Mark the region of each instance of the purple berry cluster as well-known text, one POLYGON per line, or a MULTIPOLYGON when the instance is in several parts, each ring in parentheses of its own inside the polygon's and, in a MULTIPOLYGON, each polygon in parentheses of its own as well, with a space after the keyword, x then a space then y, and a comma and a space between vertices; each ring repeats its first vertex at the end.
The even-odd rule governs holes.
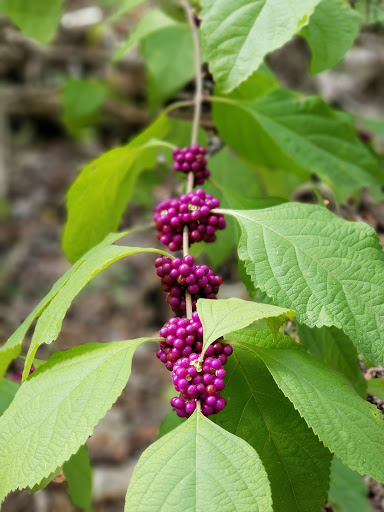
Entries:
POLYGON ((166 366, 168 370, 172 371, 172 378, 175 390, 183 395, 172 398, 171 405, 176 408, 176 413, 181 417, 188 417, 195 411, 197 399, 200 401, 202 413, 207 416, 220 412, 226 406, 226 401, 220 392, 225 388, 224 378, 226 374, 224 367, 227 361, 227 357, 231 355, 233 350, 231 346, 217 341, 208 347, 202 360, 201 355, 203 344, 202 338, 203 330, 197 312, 193 312, 192 319, 182 318, 174 318, 167 322, 160 331, 160 335, 165 337, 165 341, 161 343, 156 355, 166 366))
POLYGON ((194 144, 190 147, 185 147, 182 149, 176 148, 173 152, 174 163, 173 166, 174 170, 183 172, 187 174, 190 172, 194 172, 194 186, 203 184, 205 180, 210 176, 210 171, 206 168, 207 162, 205 158, 206 153, 206 149, 198 144, 194 144))
MULTIPOLYGON (((160 330, 160 335, 164 340, 160 342, 156 355, 171 373, 175 389, 181 396, 172 397, 171 403, 179 417, 190 417, 199 403, 202 414, 208 416, 220 412, 227 403, 221 392, 225 388, 224 378, 226 373, 224 366, 232 352, 232 347, 219 341, 208 346, 203 356, 203 328, 196 309, 198 298, 215 299, 223 279, 205 265, 195 265, 195 260, 183 246, 184 227, 188 228, 188 245, 198 241, 212 242, 216 241, 215 231, 225 228, 226 223, 223 215, 212 211, 220 206, 220 201, 200 188, 181 196, 179 199, 170 198, 162 202, 156 207, 153 219, 156 226, 158 239, 172 251, 185 250, 184 258, 158 257, 155 262, 157 275, 161 278, 162 289, 168 294, 167 301, 175 313, 181 316, 170 319, 160 330), (187 309, 187 300, 191 300, 192 310, 192 318, 182 317, 187 309)), ((210 174, 205 157, 206 149, 196 144, 189 147, 174 150, 174 169, 188 174, 193 173, 194 185, 201 185, 210 174)))
POLYGON ((188 357, 193 353, 201 353, 203 345, 203 329, 197 313, 193 312, 192 319, 175 317, 171 319, 164 325, 160 331, 160 336, 166 340, 159 343, 159 348, 156 354, 160 361, 166 364, 167 369, 172 371, 173 367, 177 360, 183 357, 188 357))
POLYGON ((185 314, 186 308, 185 291, 188 290, 192 297, 192 310, 196 311, 196 303, 198 298, 215 299, 222 281, 221 277, 214 274, 212 270, 206 265, 195 265, 195 260, 192 255, 188 255, 183 258, 176 258, 160 257, 155 260, 156 271, 161 280, 162 288, 164 292, 168 293, 167 300, 168 303, 176 314, 185 314))
POLYGON ((219 207, 220 201, 209 194, 206 194, 203 189, 199 189, 181 196, 180 199, 168 199, 157 205, 153 219, 155 223, 158 233, 157 238, 172 251, 176 251, 182 249, 183 241, 183 229, 186 224, 189 230, 189 244, 201 241, 210 242, 214 242, 216 239, 215 231, 226 228, 226 222, 222 214, 214 213, 211 210, 219 207))

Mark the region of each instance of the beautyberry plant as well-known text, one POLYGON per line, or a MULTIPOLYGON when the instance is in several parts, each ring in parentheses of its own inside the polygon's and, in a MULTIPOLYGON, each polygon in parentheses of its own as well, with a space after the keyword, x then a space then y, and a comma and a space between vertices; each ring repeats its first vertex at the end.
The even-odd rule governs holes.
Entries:
MULTIPOLYGON (((380 200, 384 177, 381 157, 359 137, 352 118, 334 110, 318 96, 304 97, 281 86, 264 58, 296 35, 307 40, 312 53, 311 71, 315 73, 336 65, 355 40, 362 22, 361 10, 342 0, 304 0, 287 5, 286 0, 203 0, 191 3, 184 1, 147 10, 132 35, 115 54, 116 60, 138 43, 147 69, 150 107, 155 112, 195 77, 194 99, 168 103, 151 125, 125 146, 114 148, 87 165, 72 185, 67 196, 68 217, 63 236, 63 250, 73 265, 0 349, 0 388, 11 397, 0 412, 0 502, 13 490, 42 488, 62 470, 70 482, 74 467, 87 459, 85 444, 95 426, 115 402, 129 379, 133 352, 142 342, 155 341, 154 355, 164 364, 175 392, 157 440, 142 454, 128 486, 125 510, 143 512, 211 511, 320 512, 327 501, 346 512, 351 501, 362 511, 368 510, 361 474, 384 483, 384 423, 380 411, 366 400, 368 391, 384 397, 383 381, 368 389, 361 367, 384 364, 384 254, 375 231, 364 223, 346 221, 320 204, 289 202, 293 189, 304 184, 318 193, 324 185, 338 204, 365 187, 376 201, 380 200), (35 357, 40 346, 57 340, 65 314, 74 298, 95 275, 121 258, 146 252, 155 254, 153 271, 159 278, 171 314, 155 338, 82 345, 55 354, 44 362, 35 357), (154 168, 165 160, 180 189, 155 207, 151 227, 160 244, 156 249, 115 244, 132 231, 117 232, 125 209, 143 182, 143 171, 154 168), (250 299, 218 298, 223 280, 215 269, 228 260, 237 246, 239 272, 250 299), (38 318, 27 354, 21 387, 4 378, 10 363, 21 354, 23 341, 34 320, 38 318), (201 128, 202 103, 213 121, 208 132, 201 128), (183 109, 194 116, 191 123, 176 116, 183 109), (334 29, 337 19, 344 30, 334 29)), ((33 30, 13 4, 5 1, 5 13, 29 35, 45 42, 49 38, 41 27, 56 22, 50 15, 33 30)), ((90 506, 90 496, 79 505, 84 509, 90 506)))

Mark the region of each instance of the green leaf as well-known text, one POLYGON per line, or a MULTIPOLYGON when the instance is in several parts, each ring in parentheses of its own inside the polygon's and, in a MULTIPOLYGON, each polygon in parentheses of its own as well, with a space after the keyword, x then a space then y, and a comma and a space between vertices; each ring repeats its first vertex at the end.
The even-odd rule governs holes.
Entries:
POLYGON ((119 60, 136 45, 152 34, 167 27, 178 25, 176 21, 161 10, 152 8, 144 14, 133 33, 130 36, 116 51, 113 56, 113 61, 119 60))
POLYGON ((315 97, 299 98, 295 93, 283 90, 278 90, 259 99, 246 101, 228 98, 217 98, 213 108, 214 121, 223 140, 243 158, 255 165, 286 170, 306 180, 313 174, 317 175, 326 183, 334 189, 336 197, 340 200, 365 186, 370 187, 376 198, 380 198, 380 187, 384 180, 384 175, 380 160, 357 136, 355 127, 352 121, 332 110, 322 99, 315 97))
POLYGON ((83 445, 79 449, 63 466, 63 471, 68 483, 68 490, 73 504, 85 511, 89 511, 91 509, 92 499, 92 470, 87 448, 83 445))
POLYGON ((13 400, 16 393, 19 389, 20 385, 16 382, 7 378, 3 378, 0 382, 0 417, 9 406, 13 400))
POLYGON ((304 325, 298 325, 298 331, 300 342, 306 349, 309 354, 324 362, 330 367, 343 374, 348 379, 355 389, 358 394, 366 399, 367 389, 367 383, 361 372, 358 355, 356 348, 348 337, 339 329, 333 327, 311 328, 304 325))
POLYGON ((306 24, 315 7, 321 0, 302 0, 288 5, 285 0, 201 0, 202 8, 200 15, 202 22, 201 29, 204 52, 216 82, 222 91, 228 92, 234 89, 258 69, 266 54, 278 48, 291 39, 292 36, 306 24))
POLYGON ((194 77, 194 55, 192 35, 187 25, 177 24, 178 25, 168 27, 149 36, 142 41, 141 46, 142 55, 147 67, 148 94, 149 104, 152 111, 156 110, 162 103, 171 98, 186 84, 194 77))
POLYGON ((371 512, 372 510, 368 502, 367 497, 368 489, 360 475, 347 467, 335 457, 332 462, 331 471, 331 480, 329 492, 329 500, 333 508, 334 512, 371 512))
POLYGON ((384 379, 380 378, 375 378, 377 379, 372 379, 367 381, 367 392, 383 401, 384 401, 384 379))
POLYGON ((12 403, 0 419, 0 503, 10 491, 27 487, 32 487, 48 476, 72 456, 85 443, 98 421, 102 418, 119 396, 130 375, 133 352, 139 344, 150 339, 138 339, 115 343, 82 345, 60 353, 55 353, 46 364, 42 366, 21 386, 12 403))
MULTIPOLYGON (((264 364, 254 351, 236 346, 226 366, 226 387, 224 392, 228 405, 217 416, 217 424, 248 442, 259 453, 262 463, 266 469, 271 486, 274 512, 318 512, 325 503, 328 491, 331 454, 321 443, 289 401, 279 389, 264 364)), ((238 333, 232 333, 231 339, 247 341, 250 331, 260 339, 273 344, 274 340, 269 330, 245 330, 238 333)), ((279 334, 279 339, 283 340, 284 336, 279 334)))
POLYGON ((109 245, 92 252, 88 257, 76 270, 65 284, 61 288, 53 298, 41 315, 37 323, 27 355, 23 375, 23 381, 27 378, 37 350, 42 343, 49 344, 56 340, 61 330, 62 323, 66 313, 71 304, 74 299, 87 283, 91 280, 100 272, 116 261, 126 256, 140 253, 149 252, 164 254, 168 254, 161 250, 109 245))
POLYGON ((264 210, 247 211, 219 210, 237 217, 242 229, 242 236, 239 243, 239 257, 245 262, 246 270, 256 286, 266 292, 280 306, 294 309, 298 312, 297 321, 311 327, 334 326, 343 329, 355 344, 359 353, 379 364, 384 364, 384 353, 381 341, 384 335, 384 256, 375 231, 364 223, 352 223, 338 217, 323 207, 295 203, 291 203, 264 210))
POLYGON ((197 310, 203 326, 204 336, 204 344, 203 351, 209 345, 222 336, 237 329, 240 329, 249 325, 254 322, 264 319, 270 327, 274 335, 277 335, 279 327, 284 323, 287 318, 293 318, 296 314, 294 311, 267 304, 260 304, 235 298, 214 300, 206 299, 199 299, 197 303, 197 310))
POLYGON ((68 217, 64 232, 62 244, 65 253, 68 259, 73 262, 85 252, 98 243, 110 232, 117 229, 122 215, 134 192, 134 188, 139 174, 144 170, 154 166, 157 158, 157 152, 156 145, 148 144, 151 138, 163 138, 170 129, 172 122, 164 115, 158 118, 151 126, 125 146, 110 150, 84 167, 68 191, 67 200, 68 217))
MULTIPOLYGON (((344 376, 330 368, 325 364, 300 350, 254 347, 256 351, 268 368, 278 386, 325 445, 332 452, 346 465, 361 474, 365 474, 381 482, 384 482, 384 468, 382 463, 384 456, 384 422, 380 411, 373 405, 367 402, 359 396, 344 376)), ((251 345, 246 346, 252 349, 251 345)))
POLYGON ((126 232, 109 234, 101 243, 82 256, 53 286, 49 293, 41 301, 25 320, 17 329, 8 340, 0 349, 0 377, 3 376, 10 362, 17 357, 21 350, 22 343, 33 321, 40 315, 62 287, 66 284, 73 274, 87 258, 91 256, 102 248, 110 244, 127 235, 128 231, 126 232))
POLYGON ((176 428, 182 423, 186 421, 186 418, 180 418, 175 412, 174 410, 166 415, 159 428, 159 430, 157 436, 157 440, 161 438, 176 428))
POLYGON ((61 97, 63 122, 70 133, 76 136, 80 133, 82 129, 91 125, 97 120, 102 105, 108 94, 108 87, 103 83, 96 81, 73 79, 68 79, 64 85, 61 97))
POLYGON ((28 36, 36 40, 41 43, 46 44, 53 38, 57 29, 60 20, 63 4, 63 0, 35 0, 31 1, 19 0, 1 0, 0 5, 0 10, 11 19, 14 24, 19 28, 28 36))
POLYGON ((312 56, 311 63, 311 73, 318 73, 334 66, 340 61, 353 44, 359 32, 360 26, 362 22, 362 17, 344 0, 322 0, 317 6, 308 24, 303 30, 301 34, 308 42, 311 49, 312 56))
POLYGON ((126 496, 125 511, 137 510, 151 512, 178 512, 182 509, 200 512, 204 510, 220 510, 220 512, 230 512, 250 510, 257 512, 272 512, 272 503, 268 479, 264 468, 255 450, 244 441, 219 427, 199 413, 195 413, 192 417, 177 428, 154 443, 143 453, 134 471, 126 496))

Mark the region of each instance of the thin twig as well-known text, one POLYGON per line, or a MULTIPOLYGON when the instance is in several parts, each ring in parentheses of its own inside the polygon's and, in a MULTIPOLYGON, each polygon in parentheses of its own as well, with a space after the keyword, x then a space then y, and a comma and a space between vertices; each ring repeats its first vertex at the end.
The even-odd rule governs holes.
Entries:
MULTIPOLYGON (((199 37, 193 14, 192 8, 187 0, 183 0, 182 4, 185 10, 190 28, 192 33, 194 50, 195 80, 194 111, 191 140, 191 144, 197 143, 199 126, 200 126, 202 101, 203 97, 203 81, 201 55, 199 37)), ((183 255, 186 256, 189 252, 189 230, 187 224, 183 231, 183 255)), ((186 289, 186 308, 187 318, 192 318, 192 300, 191 295, 186 289)), ((194 182, 194 174, 193 171, 188 173, 187 193, 189 193, 193 190, 194 182)))
POLYGON ((201 110, 203 95, 203 87, 202 64, 201 52, 198 31, 195 22, 192 9, 187 0, 183 0, 182 4, 186 12, 193 38, 194 54, 195 77, 194 114, 192 132, 192 144, 196 143, 198 138, 198 132, 201 115, 201 110))

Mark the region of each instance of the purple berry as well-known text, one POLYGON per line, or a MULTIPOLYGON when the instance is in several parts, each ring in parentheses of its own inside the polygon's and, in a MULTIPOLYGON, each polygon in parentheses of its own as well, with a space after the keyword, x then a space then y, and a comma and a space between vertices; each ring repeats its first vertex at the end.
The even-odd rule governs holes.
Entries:
POLYGON ((194 185, 200 185, 204 183, 205 179, 210 176, 210 172, 206 167, 207 163, 205 159, 206 150, 207 149, 197 144, 182 149, 176 148, 173 153, 174 163, 173 167, 175 171, 181 171, 187 173, 193 170, 194 174, 194 185))
MULTIPOLYGON (((217 229, 224 229, 226 224, 223 215, 211 212, 212 208, 217 208, 220 204, 219 200, 206 193, 203 189, 198 189, 182 196, 178 199, 168 199, 157 205, 153 219, 156 225, 159 240, 171 250, 178 250, 182 248, 183 238, 182 234, 185 223, 189 228, 189 244, 199 241, 212 242, 215 240, 215 233, 217 229)), ((192 257, 186 257, 190 259, 186 263, 191 266, 192 257)))
POLYGON ((185 405, 185 404, 184 400, 180 397, 175 397, 171 399, 171 406, 177 409, 183 409, 185 405))
MULTIPOLYGON (((195 310, 190 318, 171 318, 160 330, 162 337, 166 339, 160 342, 156 355, 161 361, 166 362, 166 368, 172 371, 172 381, 176 391, 182 395, 172 398, 171 404, 176 410, 177 415, 181 417, 190 417, 196 409, 196 403, 199 399, 202 413, 207 416, 217 413, 225 407, 226 402, 220 391, 225 388, 224 378, 226 373, 222 365, 226 362, 227 356, 224 352, 230 353, 233 349, 219 340, 208 347, 202 360, 201 353, 203 345, 202 339, 203 331, 198 314, 195 310)), ((211 270, 205 266, 200 266, 207 276, 211 270)), ((157 260, 157 268, 162 267, 162 262, 157 260)))
POLYGON ((225 386, 224 380, 220 378, 216 378, 215 380, 214 378, 214 382, 215 392, 217 388, 218 392, 219 391, 223 390, 225 386))
MULTIPOLYGON (((212 270, 206 265, 194 265, 194 258, 190 255, 186 255, 182 261, 179 257, 172 260, 168 257, 157 258, 155 261, 157 275, 161 278, 161 283, 163 291, 168 293, 167 300, 168 303, 176 314, 184 314, 186 309, 185 296, 187 289, 192 296, 192 302, 193 310, 196 310, 196 302, 198 298, 208 298, 215 299, 219 290, 219 285, 212 286, 206 283, 210 281, 214 283, 222 283, 221 277, 214 274, 212 270)), ((177 334, 179 338, 184 337, 177 334)), ((182 349, 181 345, 176 347, 182 349)))
POLYGON ((190 401, 186 403, 185 408, 185 412, 186 412, 188 416, 192 414, 193 414, 196 408, 196 403, 194 401, 190 401))

